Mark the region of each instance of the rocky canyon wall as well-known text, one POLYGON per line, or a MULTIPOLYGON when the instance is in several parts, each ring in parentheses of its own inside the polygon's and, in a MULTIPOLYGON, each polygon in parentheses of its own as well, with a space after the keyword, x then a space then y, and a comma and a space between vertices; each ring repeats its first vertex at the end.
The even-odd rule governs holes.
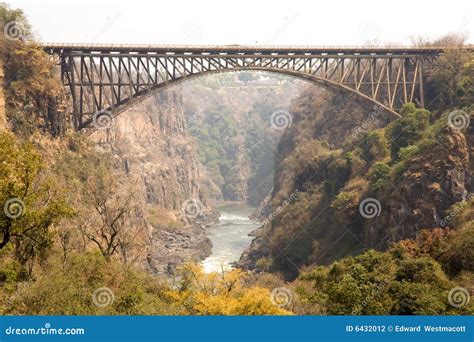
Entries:
MULTIPOLYGON (((379 110, 371 104, 344 93, 311 88, 292 104, 293 124, 284 134, 279 144, 276 160, 276 168, 272 195, 261 209, 260 218, 267 221, 264 227, 255 232, 256 237, 251 246, 243 255, 240 264, 245 267, 267 269, 284 273, 289 278, 296 276, 305 265, 326 264, 350 255, 356 255, 370 248, 383 249, 400 240, 415 237, 420 230, 448 226, 443 220, 453 205, 466 199, 472 192, 472 125, 463 131, 449 126, 446 112, 440 119, 433 118, 426 128, 420 128, 420 140, 413 140, 398 160, 392 160, 389 151, 389 114, 379 110), (364 200, 371 200, 374 216, 368 215, 360 208, 364 200)), ((394 144, 403 142, 402 133, 396 135, 394 144)), ((411 123, 406 119, 402 126, 407 127, 411 123)), ((413 107, 410 113, 421 111, 413 107)))
POLYGON ((118 172, 124 172, 136 185, 137 190, 142 193, 147 210, 147 217, 150 245, 147 261, 149 269, 154 272, 172 272, 175 266, 186 260, 200 260, 210 254, 211 244, 207 237, 206 225, 215 219, 215 213, 209 208, 200 188, 200 169, 194 140, 188 135, 184 113, 182 96, 179 91, 161 91, 115 118, 110 129, 96 131, 92 137, 98 148, 113 155, 118 172), (191 218, 186 214, 186 210, 191 211, 191 218))

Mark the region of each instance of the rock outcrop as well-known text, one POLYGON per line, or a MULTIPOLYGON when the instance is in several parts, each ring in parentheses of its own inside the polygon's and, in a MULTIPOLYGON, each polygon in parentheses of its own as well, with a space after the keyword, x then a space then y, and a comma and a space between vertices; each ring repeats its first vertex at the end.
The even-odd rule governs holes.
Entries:
POLYGON ((150 246, 147 259, 150 270, 157 272, 169 272, 173 266, 187 260, 200 260, 210 254, 211 242, 207 237, 206 226, 216 220, 216 214, 208 207, 207 202, 200 189, 200 165, 197 159, 196 147, 193 140, 187 133, 182 97, 179 91, 163 91, 139 104, 115 118, 110 129, 96 131, 92 136, 98 147, 113 154, 117 169, 135 179, 143 194, 147 208, 148 216, 150 246), (192 208, 200 211, 198 223, 194 218, 190 219, 183 212, 183 204, 187 201, 195 201, 200 208, 192 208))
POLYGON ((447 125, 441 132, 439 143, 434 145, 425 153, 410 160, 410 164, 400 177, 391 187, 389 194, 383 201, 385 205, 380 215, 364 225, 363 234, 363 242, 370 247, 380 246, 387 247, 390 243, 409 238, 415 238, 417 233, 422 229, 427 229, 448 226, 449 222, 444 222, 446 212, 453 204, 465 200, 472 191, 469 149, 467 140, 464 133, 447 125))
MULTIPOLYGON (((295 277, 305 265, 326 264, 349 255, 354 255, 371 248, 385 249, 392 243, 408 238, 414 238, 421 229, 430 229, 443 226, 442 220, 453 205, 467 198, 472 192, 472 154, 473 130, 472 126, 463 131, 449 126, 447 120, 439 123, 440 130, 422 153, 415 154, 402 164, 391 163, 388 153, 370 157, 364 150, 364 134, 386 126, 392 118, 372 105, 341 92, 333 92, 312 88, 292 103, 293 124, 284 134, 278 146, 273 191, 258 212, 261 220, 273 215, 271 221, 255 233, 256 237, 249 248, 242 256, 239 265, 248 269, 257 269, 259 259, 271 259, 273 271, 283 272, 288 279, 295 277), (361 215, 359 205, 365 198, 373 198, 381 204, 374 217, 366 218, 361 215), (384 185, 378 189, 370 187, 371 178, 380 176, 374 172, 376 162, 382 162, 391 172, 381 178, 384 185), (296 200, 285 206, 285 201, 297 190, 299 195, 296 200)), ((384 144, 384 133, 380 130, 371 138, 380 139, 380 144, 384 144)))

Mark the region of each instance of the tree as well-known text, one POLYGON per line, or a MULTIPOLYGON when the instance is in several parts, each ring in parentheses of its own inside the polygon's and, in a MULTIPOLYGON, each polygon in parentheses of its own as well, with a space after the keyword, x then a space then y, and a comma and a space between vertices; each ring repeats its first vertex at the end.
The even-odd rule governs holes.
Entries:
POLYGON ((364 134, 361 139, 359 144, 362 150, 364 157, 370 161, 372 161, 376 159, 383 158, 387 155, 387 147, 385 142, 381 133, 377 131, 372 131, 364 134))
POLYGON ((55 74, 55 63, 33 40, 30 26, 21 10, 12 10, 5 5, 0 4, 0 27, 3 33, 10 34, 14 39, 5 39, 5 34, 0 34, 0 58, 3 63, 5 74, 4 84, 5 92, 6 112, 9 123, 15 132, 30 136, 38 128, 55 136, 65 134, 67 119, 63 103, 65 97, 64 88, 59 78, 55 74))
POLYGON ((99 218, 99 222, 89 221, 81 227, 83 234, 98 247, 103 256, 108 259, 118 251, 125 263, 128 259, 127 248, 136 236, 145 225, 143 221, 141 227, 135 228, 137 223, 134 222, 137 215, 140 215, 133 193, 128 191, 122 193, 110 183, 109 191, 102 189, 96 189, 92 187, 88 187, 88 199, 99 218))
MULTIPOLYGON (((430 242, 424 241, 420 246, 417 241, 409 240, 396 244, 387 252, 378 252, 370 250, 356 257, 346 258, 334 263, 328 267, 318 267, 309 272, 302 274, 294 284, 299 295, 299 303, 311 303, 317 312, 333 314, 394 315, 412 314, 437 315, 455 312, 449 302, 447 294, 455 285, 444 272, 439 262, 423 252, 430 245, 439 243, 434 240, 449 239, 449 235, 445 235, 438 232, 437 237, 430 242)), ((472 312, 472 306, 467 306, 457 311, 458 314, 472 312)), ((424 233, 423 241, 429 237, 424 233)), ((303 308, 296 307, 297 312, 303 308)), ((302 309, 307 310, 308 305, 302 309)))
POLYGON ((0 250, 6 247, 10 242, 14 241, 15 258, 23 265, 51 243, 51 233, 49 228, 58 222, 63 218, 72 216, 73 211, 66 203, 59 188, 55 184, 43 171, 43 165, 41 157, 32 144, 18 141, 11 133, 0 133, 0 201, 2 208, 0 215, 0 250))
POLYGON ((276 315, 281 315, 290 314, 290 312, 273 304, 271 300, 270 292, 266 289, 256 286, 249 287, 245 286, 246 278, 243 272, 237 269, 227 272, 205 274, 200 266, 193 264, 184 264, 179 268, 180 286, 175 290, 168 291, 169 300, 171 305, 176 309, 176 314, 213 315, 261 315, 265 314, 276 315))
MULTIPOLYGON (((32 39, 32 32, 31 27, 27 20, 25 15, 22 10, 18 9, 13 10, 7 5, 3 3, 0 3, 0 27, 3 32, 8 31, 12 34, 15 34, 19 39, 24 41, 32 39), (5 30, 5 25, 10 23, 15 23, 18 27, 12 31, 13 27, 9 26, 5 30)), ((4 39, 3 34, 0 40, 4 39)), ((6 44, 5 40, 3 43, 6 44)))
POLYGON ((417 109, 414 104, 409 103, 402 107, 401 112, 402 117, 391 123, 387 129, 387 137, 390 144, 391 157, 393 161, 397 161, 400 148, 407 147, 407 146, 412 145, 421 138, 423 133, 429 127, 429 122, 430 112, 423 109, 417 109))
POLYGON ((130 262, 129 248, 136 242, 137 238, 145 232, 146 225, 140 197, 132 180, 114 173, 111 163, 106 155, 86 150, 83 155, 67 158, 66 163, 76 161, 77 168, 68 176, 82 191, 81 195, 75 199, 79 207, 77 216, 71 224, 77 226, 84 238, 98 248, 103 256, 107 259, 118 253, 123 262, 130 262))
POLYGON ((390 179, 390 166, 385 163, 376 163, 373 168, 369 176, 369 187, 371 191, 376 191, 379 189, 384 187, 389 183, 390 179))
POLYGON ((433 41, 418 38, 413 44, 424 47, 443 47, 443 52, 440 57, 436 60, 436 66, 426 68, 425 72, 427 76, 426 91, 427 102, 432 108, 443 109, 450 107, 459 107, 468 106, 473 103, 474 99, 473 74, 474 67, 473 58, 473 53, 463 48, 466 38, 464 35, 456 34, 450 34, 433 41))
POLYGON ((438 67, 434 69, 428 79, 429 84, 434 90, 432 94, 433 100, 441 108, 461 106, 465 106, 473 103, 474 97, 473 82, 472 75, 474 68, 474 64, 472 60, 472 53, 459 49, 448 49, 441 55, 437 61, 438 67))

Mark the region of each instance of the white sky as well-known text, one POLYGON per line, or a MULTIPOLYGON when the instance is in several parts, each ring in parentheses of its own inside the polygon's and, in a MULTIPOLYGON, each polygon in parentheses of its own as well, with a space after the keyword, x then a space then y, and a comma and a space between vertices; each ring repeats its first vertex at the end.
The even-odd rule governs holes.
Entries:
POLYGON ((197 0, 193 1, 175 0, 158 1, 136 0, 63 0, 59 1, 43 0, 1 0, 16 8, 24 9, 40 40, 47 42, 90 43, 177 44, 260 44, 355 45, 387 43, 409 44, 411 35, 435 38, 451 32, 467 33, 469 43, 473 43, 474 22, 472 16, 474 9, 474 1, 464 0, 439 1, 393 0, 355 0, 351 1, 335 0, 318 1, 314 0, 235 0, 197 0))

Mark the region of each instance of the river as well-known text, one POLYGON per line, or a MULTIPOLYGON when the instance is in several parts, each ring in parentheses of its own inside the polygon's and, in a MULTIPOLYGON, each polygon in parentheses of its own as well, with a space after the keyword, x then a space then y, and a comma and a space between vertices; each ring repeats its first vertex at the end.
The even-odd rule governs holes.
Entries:
POLYGON ((238 261, 242 253, 250 244, 253 238, 247 235, 261 225, 258 221, 249 219, 249 215, 254 212, 256 208, 243 204, 237 203, 231 203, 218 207, 220 214, 219 222, 210 228, 210 233, 209 237, 213 245, 212 254, 202 262, 205 272, 220 272, 223 270, 228 270, 232 268, 231 263, 238 261))

